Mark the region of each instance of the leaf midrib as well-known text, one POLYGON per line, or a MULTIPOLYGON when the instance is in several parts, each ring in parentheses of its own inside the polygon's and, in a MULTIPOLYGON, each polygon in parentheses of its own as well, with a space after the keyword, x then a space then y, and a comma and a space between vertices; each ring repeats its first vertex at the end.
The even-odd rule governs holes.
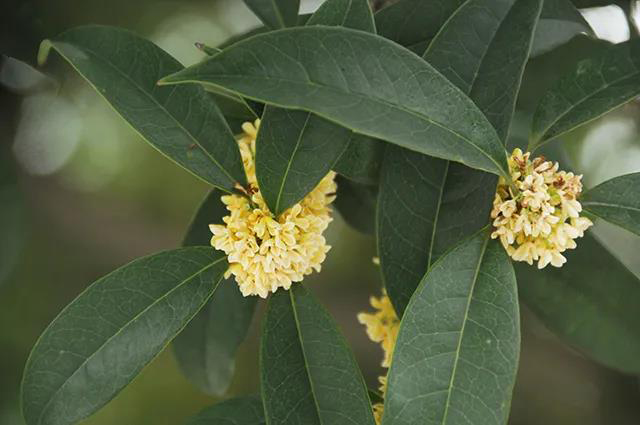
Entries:
POLYGON ((175 291, 193 279, 198 275, 203 273, 220 262, 225 260, 225 256, 216 260, 184 279, 177 285, 155 300, 129 320, 112 335, 108 338, 90 355, 82 362, 56 390, 43 407, 36 423, 41 424, 43 416, 46 413, 47 409, 63 388, 69 383, 79 370, 83 368, 92 358, 110 342, 115 338, 121 334, 121 332, 153 307, 155 306, 161 301, 165 299, 175 291))
MULTIPOLYGON (((491 156, 474 143, 470 139, 447 127, 443 124, 417 112, 389 102, 379 98, 368 97, 363 94, 354 92, 348 92, 337 90, 330 86, 323 85, 309 80, 305 83, 318 89, 323 90, 332 91, 336 93, 360 98, 360 99, 380 104, 407 114, 412 115, 437 127, 453 135, 475 149, 488 159, 496 166, 496 170, 489 170, 482 168, 482 170, 496 174, 496 171, 500 171, 506 175, 506 173, 502 166, 491 156)), ((277 80, 279 82, 291 84, 299 84, 301 82, 279 77, 262 77, 250 76, 255 80, 263 79, 269 81, 277 80)), ((339 125, 348 128, 347 126, 337 122, 335 118, 328 117, 326 114, 316 111, 312 111, 305 107, 297 105, 297 107, 307 112, 313 113, 339 125)), ((207 84, 218 87, 224 88, 223 86, 207 81, 191 79, 176 81, 176 83, 188 83, 207 84)), ((217 74, 213 77, 231 79, 239 77, 239 74, 217 74)), ((357 131, 357 133, 376 138, 380 138, 380 135, 376 135, 362 131, 357 131)), ((255 95, 247 95, 246 97, 260 102, 265 100, 255 95)), ((269 102, 270 104, 284 108, 288 106, 273 102, 269 102)), ((496 140, 501 147, 502 145, 496 132, 496 140)), ((463 94, 465 93, 453 84, 451 85, 463 94)), ((488 128, 494 128, 487 120, 488 128)), ((239 91, 231 90, 238 94, 242 95, 239 91)), ((469 165, 466 162, 458 161, 466 165, 469 165)), ((206 74, 199 78, 206 78, 206 74)), ((353 128, 349 128, 353 131, 356 132, 353 128)))
POLYGON ((291 306, 292 311, 297 332, 297 336, 305 365, 305 371, 308 379, 311 392, 314 402, 319 423, 323 424, 322 418, 320 413, 320 409, 315 391, 315 390, 311 373, 308 367, 308 362, 304 343, 302 339, 302 332, 298 315, 296 307, 295 298, 292 289, 288 290, 291 306))
POLYGON ((582 206, 588 209, 588 206, 598 206, 619 209, 629 210, 640 213, 640 208, 621 204, 613 204, 605 202, 597 201, 588 201, 584 200, 586 201, 582 201, 582 206))
MULTIPOLYGON (((139 85, 129 76, 112 63, 95 52, 85 46, 80 46, 80 50, 85 52, 92 56, 102 63, 106 64, 132 85, 136 90, 140 92, 161 110, 165 115, 169 117, 182 132, 187 135, 189 139, 193 141, 218 168, 225 175, 230 179, 230 182, 234 183, 237 181, 212 155, 208 150, 204 148, 198 139, 189 131, 156 99, 139 85)), ((106 99, 102 91, 97 89, 93 82, 88 79, 73 62, 60 48, 56 43, 63 43, 76 46, 76 43, 70 43, 63 41, 58 41, 52 40, 52 44, 61 55, 70 62, 70 63, 87 82, 96 89, 100 96, 106 99)), ((124 117, 115 107, 114 109, 118 114, 124 117)), ((143 135, 144 140, 148 138, 143 135)), ((112 103, 107 100, 110 105, 112 103)), ((155 146, 152 142, 151 144, 155 146)))
POLYGON ((479 273, 484 257, 489 240, 486 236, 482 247, 474 275, 473 281, 470 289, 461 330, 455 353, 455 358, 452 372, 449 384, 447 388, 447 398, 445 404, 445 409, 441 423, 441 425, 445 425, 447 421, 449 409, 451 402, 451 395, 453 391, 453 387, 457 372, 457 368, 460 358, 460 353, 465 330, 468 319, 469 312, 479 273))
POLYGON ((280 206, 281 200, 286 182, 293 162, 301 143, 302 139, 307 128, 309 122, 311 118, 311 113, 307 113, 307 117, 301 130, 292 153, 289 158, 284 174, 283 174, 279 190, 277 195, 275 209, 274 213, 278 215, 283 211, 280 211, 280 206))

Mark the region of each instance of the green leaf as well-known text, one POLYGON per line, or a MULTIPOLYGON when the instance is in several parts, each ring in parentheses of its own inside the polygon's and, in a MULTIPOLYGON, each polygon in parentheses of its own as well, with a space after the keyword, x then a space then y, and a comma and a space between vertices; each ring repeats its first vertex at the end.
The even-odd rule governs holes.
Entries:
POLYGON ((191 67, 162 79, 161 84, 197 82, 222 87, 246 97, 283 107, 309 111, 362 134, 387 141, 426 154, 464 163, 472 167, 499 174, 507 174, 506 154, 494 130, 483 114, 469 98, 421 58, 392 42, 376 35, 345 28, 311 26, 276 31, 256 36, 238 43, 219 54, 191 67))
POLYGON ((302 285, 297 284, 287 291, 278 291, 270 299, 264 325, 260 355, 262 394, 267 422, 271 425, 294 424, 348 424, 375 425, 367 390, 353 355, 329 314, 302 285))
POLYGON ((254 12, 267 27, 274 29, 282 28, 296 25, 298 20, 299 0, 244 0, 245 4, 254 12))
POLYGON ((377 213, 377 243, 383 280, 389 296, 398 314, 402 315, 410 298, 426 271, 442 254, 465 238, 475 233, 487 224, 497 181, 493 175, 470 169, 461 165, 418 154, 401 148, 389 146, 386 151, 381 176, 377 213))
POLYGON ((231 399, 217 403, 205 409, 187 422, 187 425, 266 425, 262 403, 259 397, 255 396, 246 396, 231 399))
POLYGON ((560 268, 546 268, 541 271, 521 263, 516 267, 520 297, 548 328, 563 338, 567 342, 592 358, 609 367, 636 375, 640 373, 640 328, 638 324, 637 308, 640 302, 640 280, 588 232, 583 238, 579 239, 577 249, 566 252, 567 262, 560 268))
POLYGON ((306 25, 316 25, 339 26, 356 29, 373 33, 376 32, 375 24, 372 11, 367 0, 326 0, 307 21, 306 25))
MULTIPOLYGON (((257 297, 243 297, 234 279, 223 280, 214 295, 173 341, 173 349, 181 369, 190 380, 200 389, 206 393, 220 396, 226 392, 232 380, 235 369, 235 356, 238 348, 247 335, 254 314, 257 297)), ((187 232, 183 245, 188 246, 209 245, 211 234, 208 225, 214 223, 222 224, 222 218, 229 213, 220 199, 221 192, 214 190, 207 196, 197 212, 187 232)))
POLYGON ((219 107, 229 126, 232 132, 236 134, 241 134, 241 127, 244 122, 254 122, 258 117, 252 108, 248 104, 245 99, 235 95, 231 96, 228 96, 222 93, 210 92, 210 95, 219 107))
POLYGON ((349 141, 349 130, 307 112, 283 109, 267 106, 263 115, 256 143, 256 173, 260 190, 271 211, 277 216, 306 196, 330 170, 346 148, 349 141))
POLYGON ((390 369, 382 423, 395 425, 412 424, 434 424, 444 425, 465 424, 499 425, 506 424, 517 370, 520 343, 519 316, 515 275, 509 258, 498 242, 489 240, 487 231, 482 231, 445 254, 426 274, 412 298, 402 319, 390 369))
POLYGON ((633 173, 624 175, 606 181, 584 193, 580 200, 583 207, 588 213, 617 225, 640 236, 640 173, 633 173))
MULTIPOLYGON (((239 132, 242 124, 248 121, 252 122, 260 116, 263 107, 256 103, 247 100, 235 94, 219 88, 213 87, 207 87, 205 88, 218 106, 232 131, 239 132)), ((210 56, 220 53, 222 50, 218 48, 208 46, 202 43, 196 42, 196 47, 210 56)))
POLYGON ((381 176, 377 210, 377 238, 378 252, 384 285, 397 313, 402 316, 408 302, 430 263, 430 254, 433 250, 432 244, 439 214, 439 208, 449 162, 413 152, 394 146, 388 146, 385 152, 381 176))
MULTIPOLYGON (((267 107, 264 112, 256 146, 256 172, 259 186, 265 200, 271 211, 277 216, 306 196, 330 170, 345 150, 350 141, 350 131, 308 112, 288 110, 274 107, 267 107)), ((372 12, 366 0, 347 1, 341 0, 331 0, 326 2, 310 18, 306 25, 338 25, 353 26, 358 29, 375 31, 372 12)))
POLYGON ((337 189, 337 195, 333 204, 347 224, 354 228, 361 233, 372 234, 375 232, 375 216, 378 190, 377 186, 358 183, 350 180, 339 175, 336 177, 337 189))
POLYGON ((146 140, 166 156, 205 181, 224 190, 231 191, 236 182, 244 183, 245 179, 238 147, 229 128, 215 103, 202 88, 194 87, 180 87, 176 88, 158 87, 156 83, 158 76, 178 71, 183 67, 168 54, 152 43, 126 30, 110 27, 90 25, 68 30, 52 40, 43 41, 39 55, 39 62, 44 62, 51 48, 60 53, 131 126, 146 140))
MULTIPOLYGON (((403 149, 390 148, 385 156, 381 178, 378 211, 378 249, 385 286, 397 312, 402 314, 412 294, 429 266, 446 251, 463 239, 475 233, 487 224, 497 181, 494 176, 454 163, 420 155, 403 149)), ((525 64, 527 60, 537 18, 542 6, 540 0, 471 0, 466 2, 454 13, 434 39, 423 57, 472 98, 491 121, 502 141, 506 140, 525 64), (509 51, 509 62, 504 60, 504 51, 509 51)))
POLYGON ((238 42, 262 33, 268 32, 271 30, 265 26, 258 26, 260 27, 253 28, 249 30, 242 33, 237 34, 230 37, 218 46, 219 49, 223 50, 238 42))
POLYGON ((383 158, 383 154, 386 143, 369 137, 360 135, 355 133, 351 133, 350 141, 346 149, 342 154, 334 166, 333 170, 352 181, 362 184, 377 185, 379 180, 380 168, 383 158))
POLYGON ((506 139, 513 114, 523 72, 528 58, 534 32, 542 6, 542 0, 469 0, 454 13, 434 39, 423 57, 472 99, 484 113, 495 128, 503 144, 506 139), (505 52, 509 52, 509 60, 505 62, 505 52))
POLYGON ((535 35, 532 48, 531 57, 536 56, 547 52, 567 42, 577 35, 582 34, 593 35, 593 31, 582 15, 569 0, 545 0, 540 18, 535 35))
MULTIPOLYGON (((223 50, 232 45, 236 43, 252 36, 270 31, 270 29, 265 26, 258 26, 260 27, 253 28, 240 34, 234 35, 229 38, 224 42, 217 47, 223 50)), ((298 25, 301 26, 305 25, 308 20, 311 16, 311 14, 300 14, 298 17, 298 25)))
POLYGON ((379 34, 408 48, 420 55, 424 53, 429 43, 449 18, 465 1, 461 0, 401 0, 378 11, 375 15, 376 26, 379 34))
POLYGON ((640 93, 640 40, 635 39, 622 43, 608 46, 590 58, 579 62, 575 68, 561 78, 541 99, 534 115, 530 140, 530 150, 540 147, 551 140, 597 118, 637 97, 640 93))
POLYGON ((148 364, 192 318, 216 290, 227 265, 224 255, 206 247, 191 247, 160 253, 134 261, 98 280, 74 300, 56 317, 39 338, 31 353, 26 365, 22 385, 22 403, 24 417, 28 425, 64 425, 74 423, 92 414, 106 404, 148 364))

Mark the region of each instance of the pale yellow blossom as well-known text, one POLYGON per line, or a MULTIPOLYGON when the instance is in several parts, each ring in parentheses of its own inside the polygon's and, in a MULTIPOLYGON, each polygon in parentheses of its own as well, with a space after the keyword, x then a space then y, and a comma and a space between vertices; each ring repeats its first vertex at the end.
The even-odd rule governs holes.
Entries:
POLYGON ((236 194, 221 196, 222 200, 230 214, 223 218, 224 224, 213 224, 209 226, 213 235, 211 245, 227 254, 230 266, 225 277, 234 276, 243 296, 258 295, 263 298, 280 288, 289 289, 292 283, 302 281, 305 275, 320 270, 329 248, 322 234, 332 220, 329 204, 335 199, 336 185, 334 181, 335 172, 328 173, 312 191, 301 201, 282 213, 279 217, 274 217, 269 210, 259 190, 255 169, 255 147, 260 121, 253 123, 244 123, 242 127, 244 133, 238 141, 248 184, 247 196, 236 194))
POLYGON ((538 268, 544 268, 549 264, 560 268, 567 260, 561 253, 577 246, 574 239, 584 236, 584 231, 593 224, 588 218, 579 216, 582 208, 577 198, 582 190, 581 175, 557 170, 560 166, 541 157, 530 160, 530 153, 524 153, 519 149, 515 149, 509 160, 509 165, 512 181, 508 183, 502 176, 498 184, 491 214, 494 230, 490 237, 499 239, 509 255, 516 261, 524 261, 531 265, 536 261, 538 268))
MULTIPOLYGON (((376 311, 373 313, 358 313, 358 319, 361 324, 365 325, 367 334, 371 340, 381 345, 384 353, 382 367, 389 368, 391 364, 393 352, 397 338, 400 321, 390 300, 385 291, 383 291, 381 298, 371 297, 370 302, 372 306, 376 311)), ((377 425, 381 423, 383 411, 383 403, 374 403, 373 408, 374 415, 377 425)), ((386 390, 387 379, 385 375, 379 377, 380 386, 379 389, 384 398, 386 390)))

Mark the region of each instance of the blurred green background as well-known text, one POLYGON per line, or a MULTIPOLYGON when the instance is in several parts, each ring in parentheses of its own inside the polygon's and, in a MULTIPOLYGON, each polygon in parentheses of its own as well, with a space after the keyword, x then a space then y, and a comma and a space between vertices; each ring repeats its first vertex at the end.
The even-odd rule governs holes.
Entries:
MULTIPOLYGON (((0 398, 0 425, 23 424, 19 409, 19 387, 22 370, 31 346, 50 320, 87 285, 109 271, 137 257, 179 245, 182 234, 207 187, 165 159, 142 141, 70 68, 54 57, 42 71, 32 67, 40 40, 75 25, 94 23, 123 26, 148 37, 188 66, 203 56, 193 45, 196 40, 214 46, 231 36, 259 24, 240 0, 129 1, 121 0, 29 0, 7 2, 0 17, 0 158, 0 398)), ((511 419, 513 425, 640 425, 640 386, 638 378, 623 375, 599 366, 559 341, 523 307, 523 348, 511 419)), ((375 251, 373 238, 355 233, 337 216, 327 235, 333 247, 321 273, 306 280, 336 317, 351 344, 369 383, 375 384, 382 352, 368 340, 354 315, 368 306, 368 294, 379 294, 378 272, 371 261, 375 251)), ((199 393, 181 374, 169 348, 108 406, 83 423, 92 425, 113 424, 179 424, 215 399, 199 393)), ((574 132, 563 141, 577 171, 584 173, 587 187, 617 175, 640 170, 640 104, 634 102, 574 132)), ((528 118, 543 89, 553 82, 559 73, 598 47, 598 43, 578 38, 566 46, 532 61, 527 69, 513 134, 516 138, 527 131, 528 118)), ((585 14, 600 36, 616 43, 637 35, 632 19, 627 19, 620 7, 587 10, 585 14)), ((257 319, 250 337, 242 347, 230 395, 257 391, 257 319)), ((639 240, 623 231, 598 224, 596 231, 636 273, 640 273, 639 240)), ((303 11, 312 11, 320 1, 303 1, 303 11)))

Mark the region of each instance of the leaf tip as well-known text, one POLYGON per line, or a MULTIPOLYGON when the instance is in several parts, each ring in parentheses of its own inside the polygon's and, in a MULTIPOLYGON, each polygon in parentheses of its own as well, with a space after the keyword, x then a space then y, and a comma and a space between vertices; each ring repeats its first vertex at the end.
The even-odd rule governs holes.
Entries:
POLYGON ((46 62, 50 51, 53 46, 53 45, 52 41, 48 39, 44 39, 41 43, 37 54, 37 60, 38 66, 43 66, 46 62))

